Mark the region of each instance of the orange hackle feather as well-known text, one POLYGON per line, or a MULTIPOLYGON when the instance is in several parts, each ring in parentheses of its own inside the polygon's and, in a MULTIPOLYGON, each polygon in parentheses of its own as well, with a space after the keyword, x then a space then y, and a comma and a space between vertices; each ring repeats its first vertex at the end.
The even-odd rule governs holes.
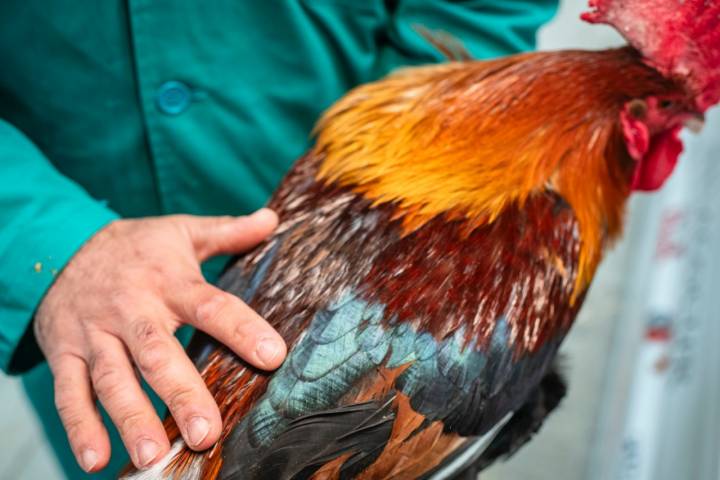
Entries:
POLYGON ((487 62, 454 63, 402 70, 379 82, 358 87, 334 105, 318 123, 315 151, 323 159, 318 178, 352 188, 377 204, 394 203, 406 233, 413 232, 441 213, 449 219, 465 219, 469 231, 493 221, 512 203, 524 204, 528 198, 549 188, 560 194, 572 207, 580 223, 582 244, 575 295, 582 293, 592 279, 604 247, 621 233, 624 204, 629 194, 628 178, 632 163, 621 140, 618 111, 630 99, 671 91, 677 87, 643 64, 635 52, 628 48, 598 52, 570 51, 526 54, 487 62))

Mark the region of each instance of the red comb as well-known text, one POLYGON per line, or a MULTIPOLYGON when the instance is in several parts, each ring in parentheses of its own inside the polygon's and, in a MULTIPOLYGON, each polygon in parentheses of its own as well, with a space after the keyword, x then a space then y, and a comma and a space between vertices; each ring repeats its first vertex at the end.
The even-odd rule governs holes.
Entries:
POLYGON ((696 98, 699 110, 703 111, 720 101, 720 0, 589 0, 592 11, 582 15, 583 20, 593 23, 604 23, 614 26, 645 58, 647 63, 667 77, 681 80, 696 98))

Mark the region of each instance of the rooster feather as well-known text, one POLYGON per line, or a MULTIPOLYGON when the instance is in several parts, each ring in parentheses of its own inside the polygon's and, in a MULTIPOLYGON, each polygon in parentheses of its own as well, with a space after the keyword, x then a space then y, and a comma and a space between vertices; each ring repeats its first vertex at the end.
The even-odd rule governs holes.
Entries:
MULTIPOLYGON (((691 28, 679 18, 691 11, 705 19, 705 27, 717 27, 720 9, 714 1, 684 0, 670 22, 656 24, 658 31, 642 37, 653 25, 643 19, 643 30, 626 29, 632 46, 598 52, 576 51, 530 53, 486 62, 472 61, 405 69, 383 80, 356 88, 330 108, 316 126, 316 144, 291 170, 269 203, 282 220, 275 234, 258 248, 232 261, 219 285, 243 299, 282 334, 291 350, 285 362, 273 375, 254 370, 223 347, 198 334, 193 342, 196 362, 225 419, 221 440, 207 452, 195 453, 186 448, 171 418, 166 423, 174 450, 150 471, 128 473, 126 478, 209 479, 440 479, 478 470, 525 444, 563 397, 566 387, 555 366, 557 351, 577 315, 604 250, 621 234, 624 208, 631 191, 664 182, 679 154, 677 133, 685 121, 699 117, 718 97, 718 35, 690 32, 681 38, 700 39, 662 59, 655 42, 668 40, 661 27, 691 28)), ((630 25, 622 10, 638 15, 644 0, 598 0, 588 20, 630 25)), ((674 0, 645 0, 657 5, 672 5, 674 0)))

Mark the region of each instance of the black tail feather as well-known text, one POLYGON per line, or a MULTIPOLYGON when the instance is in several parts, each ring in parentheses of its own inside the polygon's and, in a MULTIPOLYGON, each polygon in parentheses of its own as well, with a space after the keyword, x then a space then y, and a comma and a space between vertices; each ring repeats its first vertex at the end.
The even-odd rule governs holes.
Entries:
MULTIPOLYGON (((513 415, 483 451, 468 457, 467 461, 454 472, 449 475, 443 475, 443 480, 474 480, 478 478, 479 473, 501 458, 507 459, 514 454, 523 446, 538 432, 547 416, 556 409, 566 394, 567 388, 564 378, 556 361, 537 387, 532 391, 527 400, 513 415)), ((468 452, 475 446, 479 438, 470 440, 462 447, 444 460, 443 465, 447 465, 468 452)), ((436 469, 423 476, 423 480, 434 480, 436 471, 441 470, 442 465, 436 469)))
POLYGON ((341 478, 350 478, 373 462, 380 453, 389 439, 395 417, 393 405, 394 395, 382 401, 374 401, 315 412, 293 420, 255 460, 252 472, 224 470, 221 475, 223 480, 231 480, 243 478, 255 478, 285 480, 300 480, 310 478, 312 474, 325 464, 344 455, 351 454, 341 468, 341 478))

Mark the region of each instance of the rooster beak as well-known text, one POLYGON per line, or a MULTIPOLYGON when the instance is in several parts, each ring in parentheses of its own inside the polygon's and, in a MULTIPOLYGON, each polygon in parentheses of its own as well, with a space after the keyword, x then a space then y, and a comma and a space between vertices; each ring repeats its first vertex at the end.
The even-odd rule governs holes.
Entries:
POLYGON ((693 115, 684 122, 685 127, 686 127, 691 131, 696 134, 700 133, 705 123, 705 115, 698 113, 693 115))

